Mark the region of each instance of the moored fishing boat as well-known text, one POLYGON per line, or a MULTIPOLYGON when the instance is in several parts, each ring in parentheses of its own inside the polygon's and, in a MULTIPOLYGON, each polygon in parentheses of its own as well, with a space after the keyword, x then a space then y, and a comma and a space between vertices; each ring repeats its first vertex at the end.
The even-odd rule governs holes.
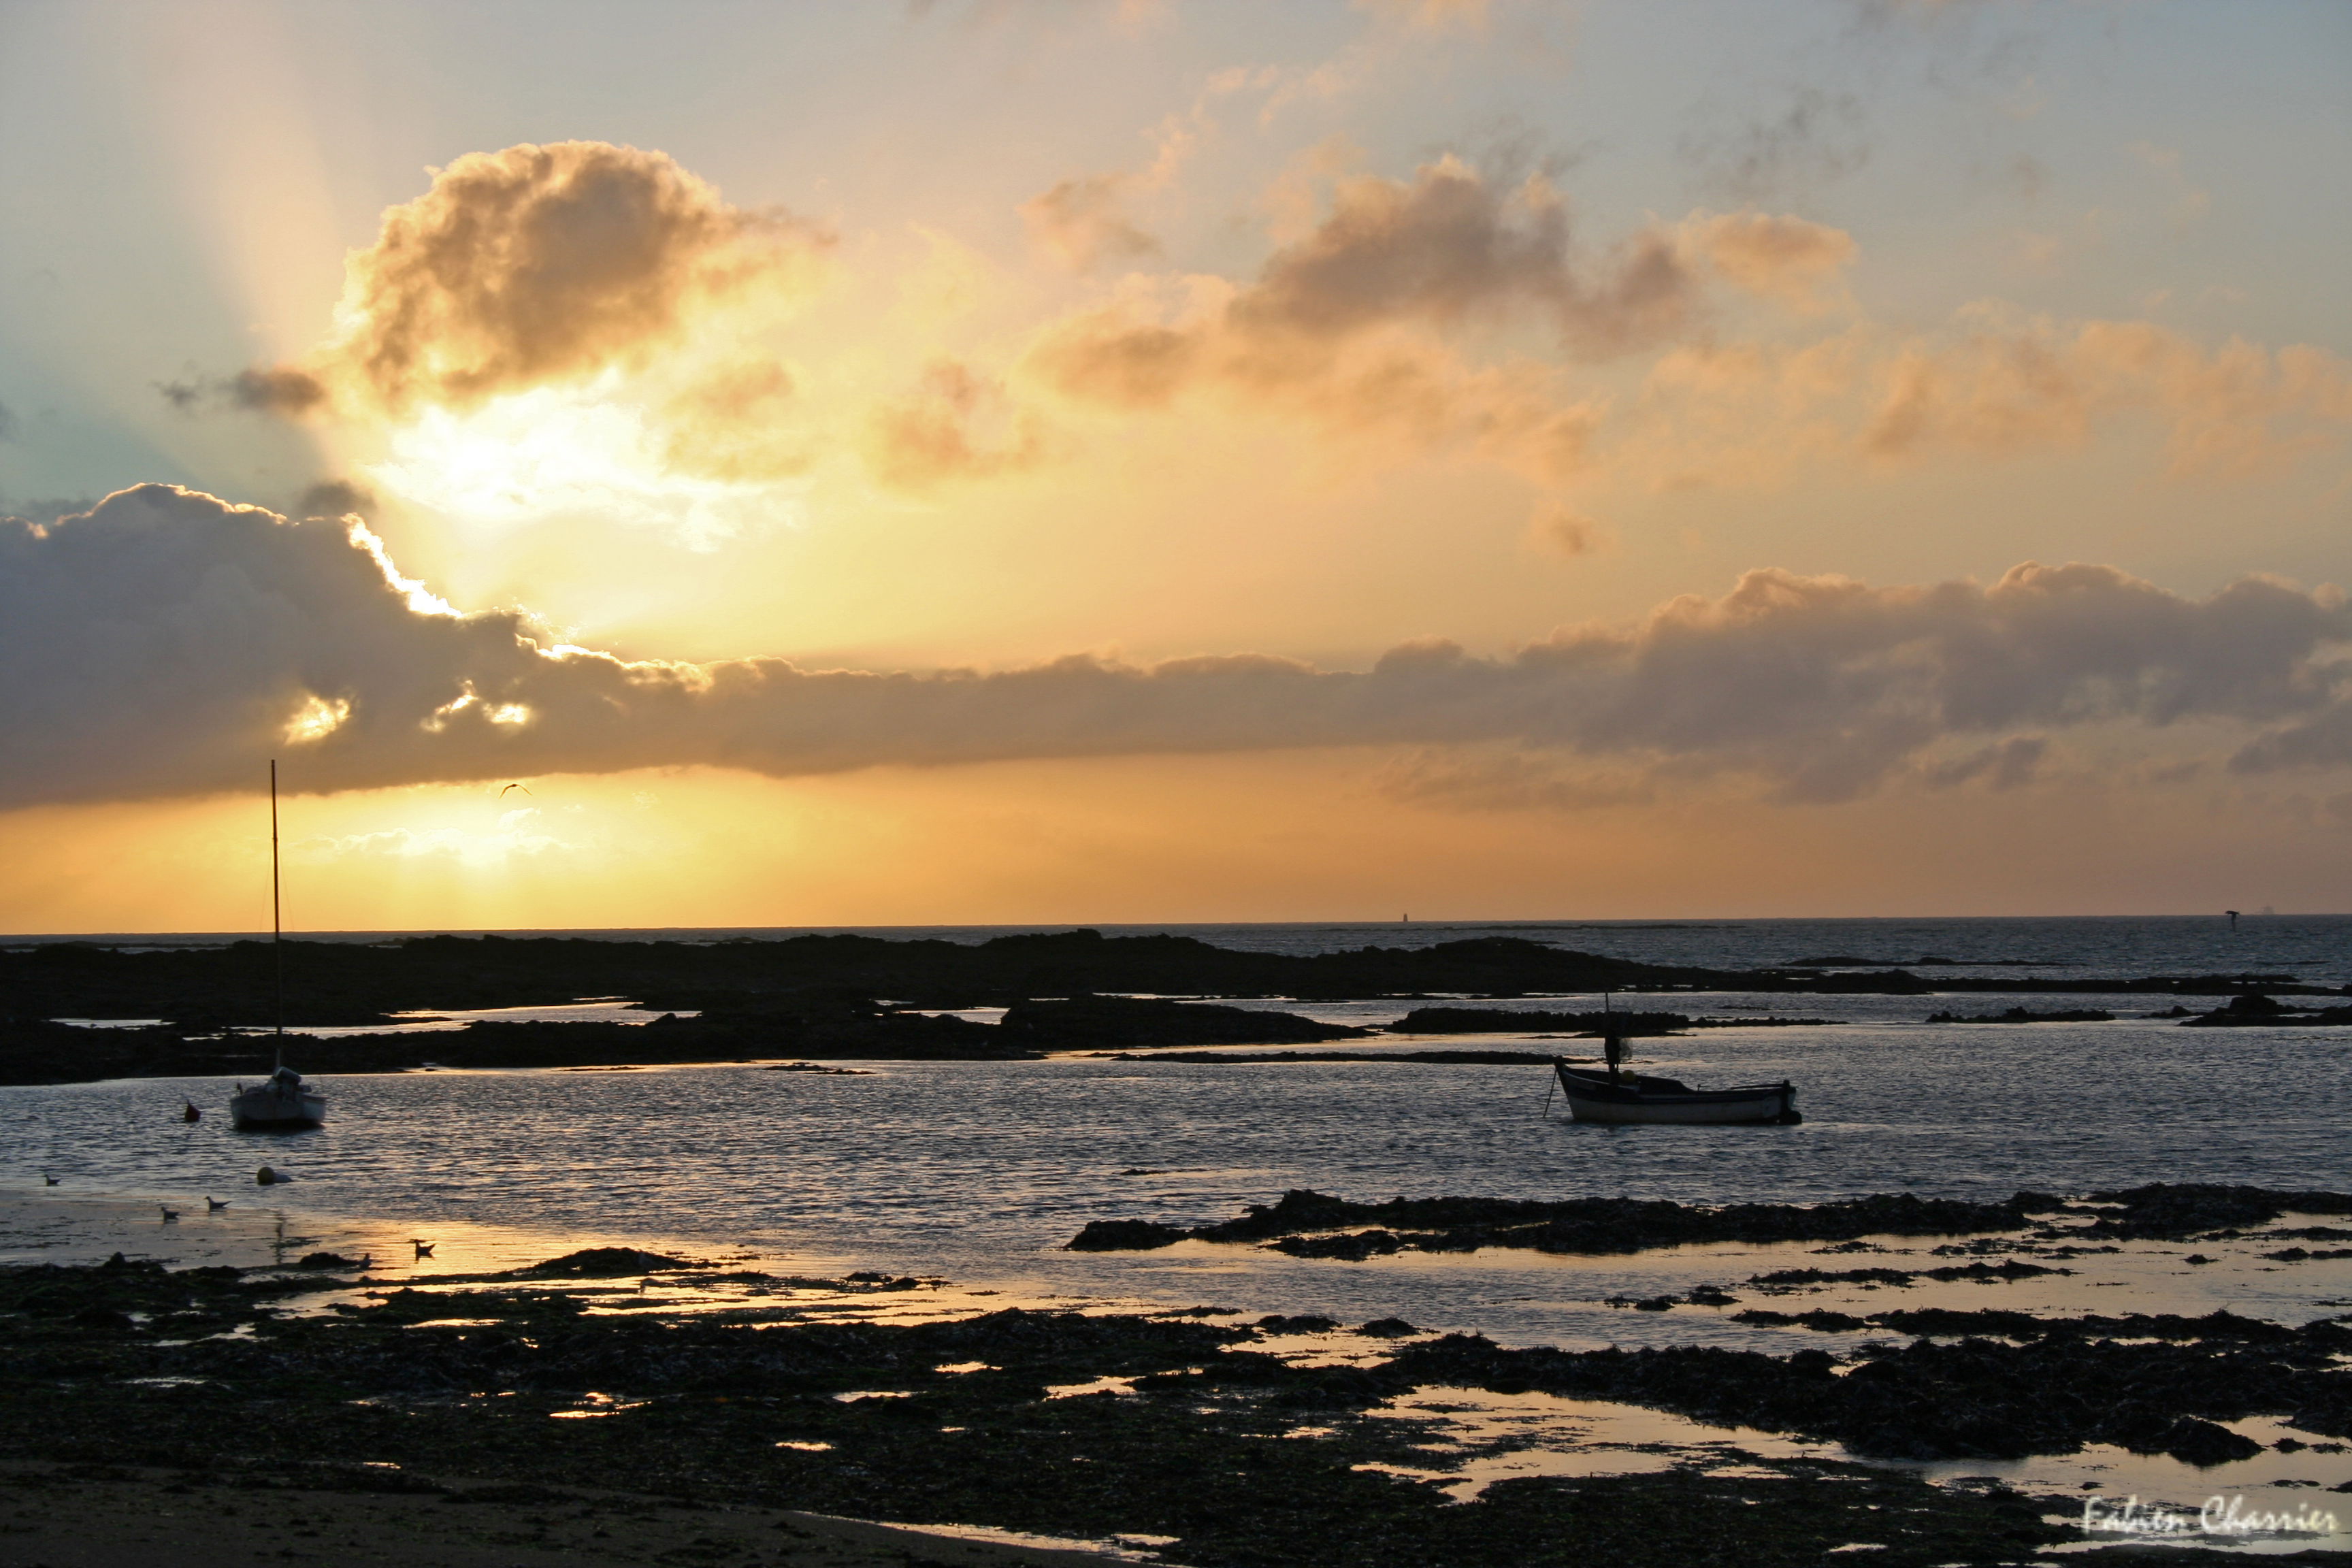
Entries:
POLYGON ((1566 1058, 1553 1058, 1556 1077, 1575 1121, 1622 1124, 1799 1124, 1802 1120, 1794 1104, 1796 1091, 1790 1080, 1716 1089, 1695 1089, 1676 1079, 1641 1075, 1625 1070, 1625 1037, 1612 1026, 1604 1031, 1604 1072, 1571 1068, 1566 1058))
POLYGON ((1573 1118, 1578 1121, 1668 1124, 1796 1124, 1803 1120, 1794 1106, 1795 1089, 1789 1080, 1715 1090, 1695 1089, 1675 1079, 1632 1074, 1611 1075, 1570 1068, 1563 1058, 1555 1058, 1555 1071, 1573 1118))

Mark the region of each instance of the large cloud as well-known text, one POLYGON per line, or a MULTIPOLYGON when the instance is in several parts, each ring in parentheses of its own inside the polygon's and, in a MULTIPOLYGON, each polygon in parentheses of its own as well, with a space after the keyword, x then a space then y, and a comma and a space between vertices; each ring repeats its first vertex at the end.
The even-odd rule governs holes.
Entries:
POLYGON ((1135 412, 1206 398, 1251 412, 1273 410, 1348 437, 1369 436, 1419 450, 1455 445, 1555 485, 1583 470, 1602 411, 1598 401, 1562 394, 1553 364, 1532 357, 1478 366, 1448 342, 1467 330, 1540 323, 1557 353, 1571 360, 1605 360, 1681 338, 1703 320, 1710 277, 1810 312, 1833 294, 1855 246, 1843 232, 1786 216, 1696 214, 1680 226, 1652 225, 1598 255, 1576 246, 1564 198, 1542 177, 1500 185, 1454 157, 1423 165, 1410 181, 1360 174, 1337 184, 1328 212, 1268 258, 1254 279, 1240 285, 1194 279, 1173 316, 1142 289, 1053 324, 1038 334, 1024 359, 1024 376, 1071 403, 1135 412))
POLYGON ((1836 799, 1865 790, 1941 742, 1995 742, 2010 731, 2121 721, 2157 726, 2198 718, 2287 725, 2247 754, 2331 721, 2352 693, 2352 668, 2331 660, 2352 634, 2343 597, 2250 578, 2201 601, 2177 596, 2106 566, 2019 566, 1997 583, 1885 587, 1769 570, 1750 573, 1724 598, 1677 598, 1636 625, 1573 626, 1498 658, 1435 641, 1394 648, 1367 671, 1323 671, 1289 659, 1238 654, 1137 667, 1080 657, 998 673, 811 671, 780 659, 639 664, 567 647, 512 613, 461 616, 403 579, 356 521, 295 521, 169 487, 143 486, 45 527, 12 521, 0 543, 0 806, 249 787, 269 754, 288 753, 298 787, 322 789, 698 763, 791 775, 879 764, 1340 745, 1523 742, 1674 773, 1738 771, 1792 798, 1836 799))
POLYGON ((402 417, 423 405, 463 410, 500 394, 584 378, 614 366, 627 368, 677 344, 705 313, 756 291, 804 289, 830 240, 815 226, 779 211, 738 209, 665 154, 596 142, 571 142, 467 154, 436 173, 425 195, 387 210, 374 245, 350 257, 335 337, 297 364, 246 371, 226 385, 232 399, 246 405, 298 414, 330 405, 402 417))

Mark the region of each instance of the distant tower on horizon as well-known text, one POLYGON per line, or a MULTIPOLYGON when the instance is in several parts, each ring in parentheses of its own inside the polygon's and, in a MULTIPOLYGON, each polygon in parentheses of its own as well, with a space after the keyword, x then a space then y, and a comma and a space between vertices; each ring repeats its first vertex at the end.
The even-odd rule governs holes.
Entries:
POLYGON ((2240 911, 2234 910, 2225 910, 2228 921, 2230 930, 2233 931, 2237 929, 2240 917, 2240 911))

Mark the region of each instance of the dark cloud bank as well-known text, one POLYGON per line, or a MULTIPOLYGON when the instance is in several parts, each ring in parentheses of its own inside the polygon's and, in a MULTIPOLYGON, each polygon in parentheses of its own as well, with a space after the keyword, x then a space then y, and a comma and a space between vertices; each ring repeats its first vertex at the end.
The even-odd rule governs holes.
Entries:
POLYGON ((868 673, 807 670, 780 659, 641 664, 556 645, 548 632, 515 614, 448 615, 404 582, 356 520, 297 521, 152 484, 44 526, 10 520, 0 534, 0 806, 160 796, 252 786, 268 755, 286 754, 300 788, 331 789, 668 764, 713 764, 787 776, 883 764, 1374 744, 1521 743, 1675 774, 1735 772, 1793 799, 1843 799, 1913 765, 1934 771, 1931 747, 1985 747, 1982 773, 2029 771, 2039 746, 2021 732, 2088 723, 2227 719, 2257 728, 2233 763, 2242 769, 2352 762, 2352 617, 2341 596, 2252 578, 2192 601, 2100 565, 2018 566, 1996 584, 1885 587, 1758 570, 1721 599, 1678 598, 1631 626, 1578 626, 1493 659, 1438 641, 1398 647, 1364 672, 1324 671, 1287 659, 1243 654, 1133 666, 1079 657, 1001 672, 868 673), (289 741, 289 726, 308 712, 311 739, 289 741))

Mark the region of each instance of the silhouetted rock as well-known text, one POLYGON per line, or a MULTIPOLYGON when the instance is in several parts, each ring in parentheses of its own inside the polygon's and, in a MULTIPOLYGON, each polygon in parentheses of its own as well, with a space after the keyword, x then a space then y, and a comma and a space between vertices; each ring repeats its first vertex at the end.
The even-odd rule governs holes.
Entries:
POLYGON ((1354 1026, 1326 1024, 1286 1013, 1154 998, 1085 995, 1055 1000, 1025 1000, 1013 1004, 997 1026, 1005 1041, 1038 1049, 1308 1043, 1361 1037, 1370 1032, 1354 1026))
POLYGON ((1930 1015, 1926 1021, 1930 1024, 1979 1024, 2111 1022, 2116 1015, 2105 1010, 2085 1009, 2032 1011, 2021 1005, 2011 1007, 2000 1014, 1964 1016, 1949 1011, 1942 1011, 1930 1015))
POLYGON ((510 1272, 514 1278, 615 1278, 662 1270, 699 1269, 714 1267, 707 1262, 679 1258, 628 1247, 610 1247, 583 1249, 510 1272))
POLYGON ((1693 1019, 1680 1013, 1591 1010, 1575 1013, 1442 1006, 1412 1009, 1388 1027, 1391 1033, 1407 1035, 1525 1032, 1582 1033, 1612 1030, 1624 1036, 1660 1036, 1689 1028, 1693 1019))
POLYGON ((1088 1223, 1066 1247, 1066 1251, 1120 1251, 1157 1249, 1188 1238, 1192 1233, 1183 1227, 1140 1220, 1097 1220, 1088 1223))

